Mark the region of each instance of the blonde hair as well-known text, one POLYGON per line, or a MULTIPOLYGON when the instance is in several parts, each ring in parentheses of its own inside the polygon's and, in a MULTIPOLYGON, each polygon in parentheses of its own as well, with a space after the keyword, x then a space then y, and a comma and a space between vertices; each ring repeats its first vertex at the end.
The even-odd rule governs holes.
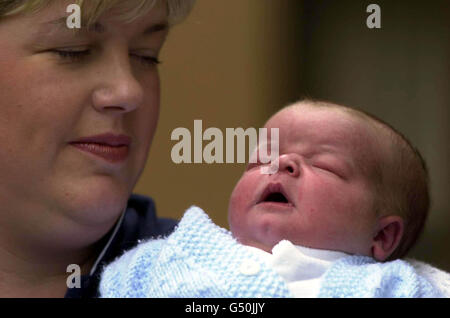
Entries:
MULTIPOLYGON (((83 15, 83 21, 87 21, 86 25, 93 24, 105 12, 111 8, 125 4, 123 12, 119 18, 125 22, 130 22, 146 14, 154 7, 158 5, 166 5, 168 12, 168 19, 169 25, 177 24, 186 18, 194 6, 195 0, 74 0, 74 3, 79 4, 82 9, 83 15)), ((55 0, 4 0, 0 2, 0 18, 22 13, 36 12, 50 5, 55 0)))

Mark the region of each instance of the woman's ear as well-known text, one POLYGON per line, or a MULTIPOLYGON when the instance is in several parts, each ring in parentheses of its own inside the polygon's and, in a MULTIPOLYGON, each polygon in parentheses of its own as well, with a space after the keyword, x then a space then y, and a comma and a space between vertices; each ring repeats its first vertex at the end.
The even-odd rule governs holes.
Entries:
POLYGON ((403 236, 404 228, 404 223, 403 219, 399 216, 395 215, 389 215, 391 216, 386 216, 379 219, 377 225, 376 232, 373 238, 371 251, 372 253, 372 257, 378 261, 385 261, 393 252, 399 244, 403 236))

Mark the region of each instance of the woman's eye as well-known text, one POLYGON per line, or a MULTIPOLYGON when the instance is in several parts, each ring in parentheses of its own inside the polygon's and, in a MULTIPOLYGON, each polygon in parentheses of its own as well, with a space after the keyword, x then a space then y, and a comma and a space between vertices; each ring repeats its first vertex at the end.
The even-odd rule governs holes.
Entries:
POLYGON ((153 66, 161 64, 161 62, 158 58, 150 56, 143 56, 135 54, 132 54, 130 55, 141 63, 147 66, 153 66))
POLYGON ((60 56, 61 58, 71 60, 77 61, 82 59, 86 57, 90 54, 90 50, 78 50, 80 51, 72 50, 54 50, 50 52, 52 52, 60 56))
MULTIPOLYGON (((52 50, 51 52, 56 54, 63 59, 65 59, 73 61, 80 61, 87 57, 91 54, 91 50, 52 50)), ((157 65, 161 63, 158 59, 158 58, 150 56, 143 56, 135 54, 130 54, 131 57, 141 63, 147 66, 152 66, 157 65)))

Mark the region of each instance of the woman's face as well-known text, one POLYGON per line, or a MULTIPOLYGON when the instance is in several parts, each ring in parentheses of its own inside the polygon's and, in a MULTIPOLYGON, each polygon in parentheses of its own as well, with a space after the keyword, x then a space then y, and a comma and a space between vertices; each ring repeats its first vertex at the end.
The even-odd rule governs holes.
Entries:
POLYGON ((162 6, 152 9, 150 13, 128 24, 120 22, 113 11, 102 16, 95 27, 77 33, 67 28, 65 21, 67 7, 72 1, 55 1, 51 6, 37 13, 3 19, 0 23, 0 194, 2 217, 12 226, 25 222, 35 227, 52 226, 60 221, 68 221, 87 226, 109 226, 122 211, 133 188, 145 164, 158 119, 160 94, 160 86, 156 60, 167 34, 167 11, 162 6), (69 142, 105 133, 130 136, 131 140, 125 161, 112 163, 75 147, 69 142))

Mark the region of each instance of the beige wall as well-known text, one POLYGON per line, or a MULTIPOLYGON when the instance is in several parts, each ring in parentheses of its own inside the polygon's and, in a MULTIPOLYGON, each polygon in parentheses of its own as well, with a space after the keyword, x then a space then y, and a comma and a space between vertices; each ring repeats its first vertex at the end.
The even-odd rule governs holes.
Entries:
POLYGON ((171 132, 178 127, 185 127, 193 131, 194 118, 203 120, 203 128, 216 127, 225 132, 225 128, 250 127, 262 127, 272 110, 282 106, 283 93, 279 91, 281 72, 279 65, 286 66, 280 58, 278 43, 273 43, 273 39, 283 42, 281 35, 282 16, 280 12, 289 9, 277 1, 243 0, 222 1, 199 0, 192 14, 185 23, 174 28, 162 55, 161 75, 163 84, 161 116, 157 134, 153 143, 148 164, 142 178, 136 188, 136 192, 151 195, 156 201, 159 215, 180 218, 185 209, 194 204, 199 206, 209 212, 215 221, 223 226, 227 226, 227 212, 228 200, 234 185, 245 168, 244 164, 185 164, 177 165, 172 162, 170 155, 172 146, 177 142, 170 140, 171 132))
POLYGON ((170 134, 176 127, 185 127, 193 131, 193 119, 203 119, 203 128, 217 127, 224 131, 228 127, 261 127, 270 114, 285 104, 305 95, 360 107, 388 121, 410 138, 424 154, 430 168, 432 183, 433 209, 425 235, 412 255, 450 270, 450 257, 447 244, 450 240, 450 204, 448 199, 450 192, 450 128, 449 68, 450 44, 448 40, 450 12, 447 0, 421 1, 375 1, 382 7, 382 30, 368 30, 365 26, 365 7, 374 1, 253 0, 200 0, 186 23, 173 29, 162 56, 163 64, 160 69, 163 84, 161 118, 148 163, 135 192, 151 196, 156 200, 159 216, 181 217, 186 208, 194 204, 204 208, 219 225, 227 226, 227 206, 230 193, 244 168, 243 164, 204 164, 176 165, 171 161, 170 152, 175 142, 170 140, 170 134))

